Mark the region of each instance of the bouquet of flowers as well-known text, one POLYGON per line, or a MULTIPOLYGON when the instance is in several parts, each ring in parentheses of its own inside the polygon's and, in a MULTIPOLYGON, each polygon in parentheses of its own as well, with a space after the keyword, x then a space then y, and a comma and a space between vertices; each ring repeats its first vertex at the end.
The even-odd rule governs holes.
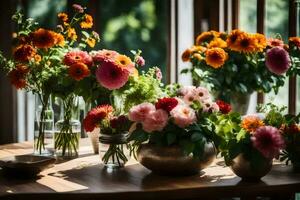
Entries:
POLYGON ((188 62, 192 62, 192 69, 183 69, 182 73, 186 73, 191 72, 195 84, 208 84, 214 92, 216 92, 219 98, 227 102, 233 102, 233 98, 250 94, 254 91, 267 93, 273 90, 277 94, 279 87, 284 85, 285 76, 283 74, 290 68, 291 60, 288 52, 283 44, 279 46, 275 44, 272 39, 267 40, 264 35, 258 33, 252 34, 239 30, 232 30, 229 34, 215 31, 202 32, 196 39, 196 45, 184 51, 182 55, 182 60, 188 62))
POLYGON ((300 118, 300 113, 296 116, 288 114, 283 114, 284 110, 285 112, 286 107, 279 107, 273 104, 270 103, 259 107, 259 111, 265 113, 265 123, 276 127, 279 129, 285 141, 285 149, 282 151, 280 160, 282 161, 286 161, 286 164, 292 163, 296 171, 300 171, 300 124, 299 126, 300 118))
POLYGON ((170 94, 170 96, 157 99, 154 103, 146 102, 132 107, 130 110, 128 115, 130 120, 134 123, 135 127, 128 140, 133 142, 133 149, 134 153, 142 143, 147 142, 159 146, 179 146, 186 156, 192 154, 194 158, 201 158, 205 150, 205 144, 213 140, 214 134, 214 127, 209 118, 212 115, 219 111, 219 107, 217 103, 213 102, 207 89, 202 87, 186 86, 180 88, 176 93, 170 94))
POLYGON ((279 158, 280 150, 284 148, 284 140, 279 129, 275 126, 267 123, 267 119, 261 114, 254 114, 241 117, 239 113, 232 112, 232 113, 217 116, 214 121, 216 125, 216 133, 218 137, 218 148, 225 160, 226 164, 232 168, 235 173, 243 178, 260 178, 266 174, 271 168, 273 158, 279 158), (245 169, 240 169, 243 165, 245 169), (247 173, 245 173, 246 169, 247 173))
POLYGON ((127 145, 127 141, 128 131, 131 125, 131 123, 127 117, 123 115, 118 116, 114 116, 114 108, 110 105, 101 105, 96 107, 89 111, 87 115, 84 120, 84 129, 89 132, 93 131, 97 127, 99 127, 101 131, 100 140, 101 144, 109 144, 107 149, 102 157, 102 160, 105 165, 116 165, 119 167, 124 165, 128 160, 128 156, 124 150, 127 145))
POLYGON ((45 148, 44 143, 44 136, 46 115, 45 111, 49 103, 49 99, 51 94, 66 98, 70 99, 75 89, 76 81, 85 77, 89 74, 89 68, 91 65, 92 61, 86 52, 78 52, 76 47, 84 48, 87 46, 94 47, 95 43, 100 40, 97 32, 88 32, 84 29, 90 29, 93 24, 93 20, 91 16, 85 13, 85 9, 78 5, 73 5, 76 14, 70 20, 66 13, 58 13, 61 24, 54 30, 49 30, 39 27, 37 22, 30 18, 26 20, 21 13, 16 13, 12 18, 17 24, 17 31, 14 36, 14 42, 15 46, 12 59, 7 59, 1 53, 0 58, 1 65, 7 73, 12 84, 18 89, 25 89, 38 95, 42 104, 42 110, 40 114, 40 121, 38 138, 35 142, 35 149, 41 154, 45 148), (76 52, 73 57, 72 61, 76 60, 76 62, 62 62, 66 53, 71 51, 76 52), (75 30, 80 28, 80 40, 78 40, 77 30, 75 30), (81 60, 82 56, 85 58, 81 60))

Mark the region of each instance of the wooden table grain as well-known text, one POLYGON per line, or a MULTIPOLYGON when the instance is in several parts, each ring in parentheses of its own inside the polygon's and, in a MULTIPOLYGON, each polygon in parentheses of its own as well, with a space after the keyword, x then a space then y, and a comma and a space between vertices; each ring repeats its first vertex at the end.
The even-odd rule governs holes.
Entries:
MULTIPOLYGON (((42 172, 39 177, 33 180, 19 179, 8 177, 0 171, 0 199, 21 199, 58 200, 62 199, 83 200, 91 200, 95 199, 108 200, 121 199, 125 200, 170 199, 188 199, 211 200, 227 197, 240 197, 243 199, 254 199, 258 196, 266 196, 275 199, 282 199, 287 200, 295 195, 296 192, 300 192, 300 174, 296 174, 292 172, 291 168, 282 164, 276 164, 270 173, 257 183, 246 183, 234 175, 229 168, 224 166, 222 161, 218 160, 211 166, 198 175, 182 177, 172 177, 160 176, 153 174, 148 170, 133 160, 130 161, 125 168, 113 171, 108 171, 103 168, 98 155, 94 155, 87 139, 83 139, 80 151, 80 156, 75 159, 58 163, 53 167, 42 172)), ((32 142, 6 145, 0 146, 0 159, 7 156, 16 155, 27 154, 32 152, 32 142)))

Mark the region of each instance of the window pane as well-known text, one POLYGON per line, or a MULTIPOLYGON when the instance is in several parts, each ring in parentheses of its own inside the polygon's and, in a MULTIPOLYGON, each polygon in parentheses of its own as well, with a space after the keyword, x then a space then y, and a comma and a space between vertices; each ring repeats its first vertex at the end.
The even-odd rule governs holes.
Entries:
MULTIPOLYGON (((280 34, 285 42, 287 42, 288 36, 288 7, 289 9, 288 1, 276 0, 267 0, 266 3, 266 14, 267 12, 266 21, 266 33, 267 37, 274 37, 277 35, 275 34, 280 34)), ((282 88, 280 88, 279 92, 276 96, 273 91, 272 93, 266 95, 266 102, 272 102, 276 104, 277 105, 283 105, 287 106, 288 104, 288 79, 286 79, 285 84, 282 88)))
POLYGON ((256 27, 257 17, 256 19, 257 12, 257 8, 256 4, 257 0, 250 0, 252 1, 246 0, 240 0, 240 9, 239 24, 239 28, 244 31, 251 32, 253 33, 256 32, 256 27))
MULTIPOLYGON (((123 1, 115 0, 102 0, 101 2, 100 21, 100 35, 102 39, 100 43, 100 47, 103 48, 113 49, 125 54, 129 54, 129 51, 138 49, 142 50, 142 54, 146 61, 147 67, 152 66, 157 66, 161 67, 165 79, 166 76, 167 50, 168 22, 168 1, 152 0, 121 0, 123 1)), ((144 67, 142 70, 146 70, 144 67)))

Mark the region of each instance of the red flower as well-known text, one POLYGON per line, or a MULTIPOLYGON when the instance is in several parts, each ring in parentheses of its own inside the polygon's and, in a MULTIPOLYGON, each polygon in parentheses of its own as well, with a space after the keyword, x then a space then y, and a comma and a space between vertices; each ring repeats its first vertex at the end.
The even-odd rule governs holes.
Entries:
POLYGON ((124 126, 124 124, 128 123, 128 118, 126 116, 122 115, 121 116, 112 118, 110 121, 110 124, 111 128, 117 129, 118 128, 122 126, 124 126))
POLYGON ((27 66, 23 65, 18 65, 16 68, 11 71, 10 71, 8 75, 11 83, 12 84, 18 89, 22 89, 26 87, 27 85, 26 76, 29 71, 29 68, 27 66))
POLYGON ((232 109, 230 104, 227 103, 221 100, 217 100, 216 102, 219 107, 220 112, 223 114, 228 114, 231 110, 232 109))
POLYGON ((85 118, 83 122, 84 128, 86 131, 90 132, 94 130, 94 128, 96 128, 103 119, 107 118, 112 114, 113 110, 112 106, 108 105, 101 105, 97 107, 89 111, 89 112, 85 118))
POLYGON ((155 105, 156 109, 162 109, 168 112, 172 111, 178 104, 178 101, 174 98, 170 98, 167 97, 159 99, 157 103, 155 105))
POLYGON ((79 81, 86 77, 90 75, 90 71, 88 67, 88 66, 83 63, 76 63, 72 65, 71 65, 68 70, 69 75, 74 79, 77 81, 79 81))

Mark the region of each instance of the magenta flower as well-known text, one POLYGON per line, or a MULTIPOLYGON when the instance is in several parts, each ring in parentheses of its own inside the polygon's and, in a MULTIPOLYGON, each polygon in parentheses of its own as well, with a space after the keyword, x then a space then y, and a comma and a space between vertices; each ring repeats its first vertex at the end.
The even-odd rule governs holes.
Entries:
POLYGON ((101 66, 97 68, 96 72, 96 76, 97 80, 100 84, 102 86, 105 88, 110 89, 108 90, 118 89, 122 87, 127 83, 129 76, 130 73, 128 69, 120 67, 114 61, 108 60, 106 60, 102 62, 101 66))
POLYGON ((253 145, 253 147, 257 149, 263 156, 269 159, 277 158, 279 157, 280 149, 284 149, 284 141, 278 129, 274 127, 270 126, 262 126, 256 130, 251 138, 253 145))
POLYGON ((291 64, 291 61, 288 53, 284 48, 280 47, 273 47, 273 48, 267 51, 266 58, 266 65, 269 70, 270 71, 278 75, 280 75, 286 72, 289 68, 291 64))
POLYGON ((79 13, 83 13, 84 11, 84 9, 81 5, 77 4, 73 4, 72 6, 75 11, 79 13))

